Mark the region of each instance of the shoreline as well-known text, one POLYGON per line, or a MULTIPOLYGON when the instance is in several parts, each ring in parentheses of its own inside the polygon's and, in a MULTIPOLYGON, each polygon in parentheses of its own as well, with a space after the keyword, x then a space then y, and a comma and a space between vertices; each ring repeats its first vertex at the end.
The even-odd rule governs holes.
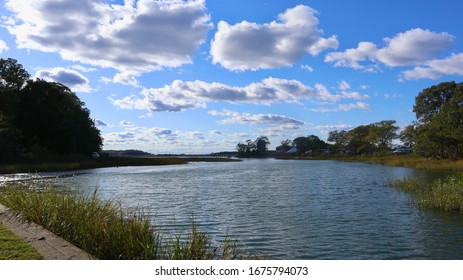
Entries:
POLYGON ((30 173, 47 172, 52 172, 69 171, 89 169, 112 167, 133 166, 154 166, 169 165, 186 164, 190 162, 240 162, 240 159, 204 157, 108 157, 108 158, 77 160, 70 160, 66 161, 62 160, 55 160, 36 163, 9 163, 0 165, 0 174, 30 173))

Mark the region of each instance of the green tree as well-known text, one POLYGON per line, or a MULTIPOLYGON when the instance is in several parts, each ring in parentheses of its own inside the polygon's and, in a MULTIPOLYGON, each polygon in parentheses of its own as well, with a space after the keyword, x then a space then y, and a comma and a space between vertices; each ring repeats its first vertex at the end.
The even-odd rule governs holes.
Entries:
POLYGON ((392 145, 392 141, 398 138, 397 132, 400 128, 394 124, 397 122, 394 120, 384 120, 370 125, 369 137, 370 141, 376 148, 380 153, 384 153, 390 150, 392 145))
POLYGON ((16 112, 17 108, 17 102, 18 96, 22 86, 23 86, 30 76, 27 72, 22 65, 17 63, 17 60, 10 58, 6 59, 0 59, 0 112, 2 112, 9 117, 13 117, 16 112))
POLYGON ((346 152, 349 142, 349 136, 347 131, 345 130, 337 130, 333 131, 330 131, 329 134, 327 141, 333 143, 334 143, 335 152, 346 152))
POLYGON ((298 154, 303 154, 307 152, 316 153, 323 149, 327 149, 328 148, 328 144, 315 135, 310 135, 306 137, 298 137, 293 140, 293 143, 297 149, 298 154))
POLYGON ((255 152, 256 156, 260 156, 261 157, 266 155, 267 149, 267 148, 270 143, 267 137, 265 136, 261 136, 257 138, 254 143, 255 148, 255 152))
POLYGON ((62 84, 56 83, 52 83, 41 80, 31 81, 30 79, 21 91, 19 103, 21 110, 18 114, 16 123, 18 127, 23 133, 23 146, 29 148, 37 144, 51 152, 58 154, 86 154, 101 149, 102 141, 99 131, 90 116, 89 110, 84 107, 85 105, 75 94, 62 84))
POLYGON ((12 125, 10 120, 4 115, 0 111, 0 162, 8 161, 12 160, 20 154, 21 150, 20 142, 21 138, 21 132, 12 125))
POLYGON ((463 158, 463 83, 446 82, 431 87, 424 90, 416 97, 416 102, 414 109, 418 122, 416 128, 416 137, 413 139, 416 144, 413 148, 420 153, 428 157, 447 158, 463 158))

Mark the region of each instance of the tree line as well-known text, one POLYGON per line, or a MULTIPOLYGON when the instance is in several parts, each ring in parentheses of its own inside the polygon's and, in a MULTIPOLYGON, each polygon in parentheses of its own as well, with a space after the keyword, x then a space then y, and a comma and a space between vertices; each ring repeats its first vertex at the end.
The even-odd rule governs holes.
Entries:
MULTIPOLYGON (((300 155, 327 153, 361 155, 377 154, 382 155, 390 153, 394 150, 400 152, 411 152, 428 158, 445 159, 463 159, 463 83, 457 83, 452 81, 438 84, 422 90, 415 99, 413 110, 416 116, 416 121, 401 130, 396 124, 396 120, 385 120, 365 125, 361 125, 349 130, 338 130, 330 131, 326 142, 313 134, 306 137, 298 137, 292 140, 288 139, 281 142, 281 145, 276 148, 276 153, 300 155), (400 143, 400 149, 394 149, 400 143)), ((238 144, 237 149, 240 156, 251 156, 256 153, 263 155, 268 144, 268 137, 262 136, 254 141, 248 139, 245 144, 238 144), (257 142, 262 139, 266 139, 266 145, 257 150, 257 142)))
POLYGON ((90 116, 90 112, 75 94, 67 87, 59 83, 45 81, 40 79, 32 80, 29 73, 15 59, 0 59, 0 162, 11 161, 19 159, 44 158, 55 155, 68 155, 87 154, 102 149, 102 139, 94 121, 90 116))

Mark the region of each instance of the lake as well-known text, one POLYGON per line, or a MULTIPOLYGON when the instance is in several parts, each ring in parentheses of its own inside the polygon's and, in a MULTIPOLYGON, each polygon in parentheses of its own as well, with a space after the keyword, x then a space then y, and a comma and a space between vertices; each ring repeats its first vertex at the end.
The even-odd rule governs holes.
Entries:
MULTIPOLYGON (((216 163, 192 163, 185 165, 166 166, 106 168, 59 174, 69 175, 51 179, 57 186, 91 193, 97 188, 102 197, 120 200, 125 207, 140 207, 152 218, 153 224, 168 232, 189 229, 191 216, 200 229, 208 232, 215 241, 221 241, 226 234, 237 237, 246 249, 263 255, 270 259, 463 259, 463 215, 418 209, 413 200, 413 196, 386 185, 388 180, 410 176, 420 176, 426 181, 440 174, 410 169, 360 163, 346 163, 334 161, 306 161, 263 159, 251 159, 240 162, 216 163)), ((48 176, 54 176, 58 174, 42 174, 48 176)))

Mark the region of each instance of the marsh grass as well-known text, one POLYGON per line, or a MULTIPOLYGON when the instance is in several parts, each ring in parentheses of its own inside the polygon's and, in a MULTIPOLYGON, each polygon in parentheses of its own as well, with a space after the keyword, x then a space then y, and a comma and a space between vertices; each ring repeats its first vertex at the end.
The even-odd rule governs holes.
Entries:
POLYGON ((137 210, 129 212, 124 211, 120 203, 112 200, 101 200, 96 191, 90 195, 67 193, 51 186, 39 187, 29 187, 16 184, 3 187, 0 191, 0 202, 11 209, 20 213, 20 218, 39 224, 99 259, 117 260, 121 259, 134 260, 140 259, 149 260, 157 259, 188 260, 239 259, 244 258, 237 247, 237 240, 233 241, 228 237, 218 245, 213 245, 207 233, 199 230, 191 218, 191 229, 186 233, 168 235, 156 230, 141 210, 137 210))
POLYGON ((416 155, 387 155, 385 156, 358 156, 347 158, 341 159, 348 161, 362 161, 375 164, 381 164, 390 166, 401 167, 406 167, 419 169, 434 170, 463 171, 463 160, 433 159, 429 159, 416 155))
POLYGON ((162 251, 163 259, 176 260, 235 260, 244 258, 239 248, 237 239, 232 240, 227 233, 224 241, 220 244, 216 246, 213 245, 211 240, 207 233, 199 230, 194 221, 191 217, 191 225, 190 229, 187 233, 171 234, 164 245, 162 251))
POLYGON ((150 225, 149 220, 136 213, 125 213, 117 202, 109 200, 104 202, 98 197, 96 191, 91 195, 69 194, 52 188, 38 189, 30 189, 8 186, 2 190, 0 199, 3 204, 21 214, 21 218, 39 224, 99 259, 152 259, 156 257, 158 246, 158 237, 150 225))
POLYGON ((399 180, 390 181, 389 185, 393 186, 403 191, 415 194, 418 205, 424 208, 463 213, 463 175, 453 175, 443 179, 437 180, 430 184, 425 184, 417 178, 406 178, 399 180))
POLYGON ((195 162, 199 161, 206 162, 235 162, 240 160, 225 158, 198 158, 156 157, 105 157, 97 159, 91 159, 79 157, 77 158, 69 158, 65 157, 42 162, 12 163, 4 164, 0 165, 0 174, 21 173, 49 172, 60 171, 67 171, 87 169, 110 167, 135 166, 153 166, 164 165, 185 164, 189 162, 195 162))

